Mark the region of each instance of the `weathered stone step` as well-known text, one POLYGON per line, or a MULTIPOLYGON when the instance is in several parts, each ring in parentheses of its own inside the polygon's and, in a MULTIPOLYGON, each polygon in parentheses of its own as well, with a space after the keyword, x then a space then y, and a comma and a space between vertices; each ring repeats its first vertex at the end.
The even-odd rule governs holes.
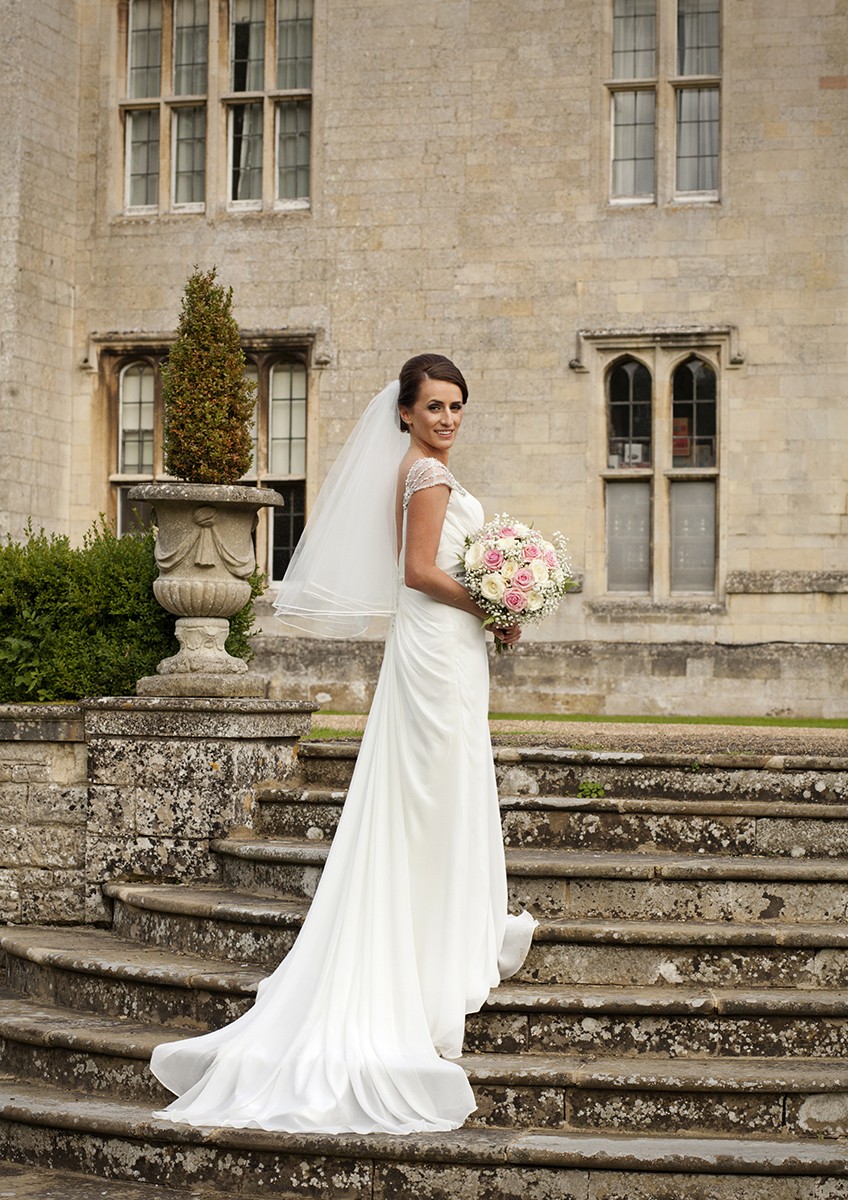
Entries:
MULTIPOLYGON (((835 924, 780 924, 776 923, 571 920, 542 919, 529 955, 517 978, 525 982, 603 985, 697 984, 715 986, 778 986, 792 983, 804 987, 838 987, 848 985, 848 926, 835 924)), ((307 901, 280 901, 268 896, 235 892, 215 885, 173 886, 112 883, 104 888, 114 903, 114 931, 121 937, 207 958, 257 964, 271 971, 288 952, 307 911, 307 901)))
POLYGON ((235 892, 209 885, 181 886, 106 883, 103 890, 113 901, 113 931, 120 937, 208 958, 256 964, 272 970, 291 949, 308 909, 307 903, 235 892))
POLYGON ((11 1082, 0 1086, 0 1153, 11 1159, 91 1171, 93 1163, 104 1178, 153 1180, 161 1187, 207 1187, 230 1195, 245 1188, 292 1200, 315 1194, 347 1200, 395 1200, 403 1195, 445 1200, 449 1196, 474 1196, 491 1200, 572 1200, 686 1196, 688 1200, 766 1200, 838 1200, 838 1180, 848 1177, 848 1145, 814 1138, 656 1136, 467 1128, 444 1135, 280 1135, 257 1130, 193 1129, 152 1118, 145 1105, 71 1094, 44 1086, 11 1082))
POLYGON ((848 988, 848 925, 733 921, 615 921, 595 918, 582 920, 541 920, 528 956, 516 979, 524 982, 603 985, 694 985, 714 987, 779 987, 783 986, 848 988))
POLYGON ((118 938, 109 931, 94 928, 29 926, 0 929, 0 945, 8 987, 17 992, 78 1011, 110 1014, 145 1023, 171 1024, 199 1031, 220 1025, 242 1014, 253 1001, 258 984, 267 973, 258 968, 180 954, 118 938))
MULTIPOLYGON (((597 798, 501 796, 500 803, 505 844, 509 846, 614 851, 694 851, 700 853, 848 857, 848 805, 796 803, 734 799, 677 800, 640 798, 597 798)), ((265 785, 258 790, 254 832, 267 837, 321 841, 332 839, 346 795, 345 791, 265 785)))
MULTIPOLYGON (((472 1082, 478 1107, 470 1122, 472 1126, 659 1132, 734 1132, 740 1129, 773 1136, 840 1133, 841 1125, 826 1125, 827 1096, 832 1112, 848 1093, 848 1068, 838 1061, 765 1059, 702 1060, 642 1057, 638 1062, 550 1055, 468 1054, 460 1061, 472 1082)), ((165 1106, 170 1096, 149 1071, 150 1052, 162 1041, 186 1036, 185 1030, 138 1024, 118 1017, 88 1016, 26 999, 0 987, 0 1040, 4 1070, 18 1078, 91 1094, 136 1100, 152 1109, 165 1106)))
POLYGON ((465 1050, 490 1053, 555 1053, 632 1058, 644 1055, 659 1055, 671 1058, 714 1057, 844 1058, 848 1049, 848 997, 843 990, 769 989, 710 989, 650 987, 535 986, 508 982, 492 992, 484 1010, 466 1019, 465 1050))
MULTIPOLYGON (((714 989, 674 987, 598 987, 507 983, 494 991, 483 1011, 467 1019, 466 1047, 474 1051, 536 1054, 548 1051, 587 1055, 739 1056, 848 1057, 848 995, 841 989, 714 989)), ((249 1008, 264 972, 132 944, 105 931, 30 928, 0 934, 0 945, 5 953, 8 986, 16 991, 69 1008, 194 1029, 220 1025, 249 1008)))
POLYGON ((169 1030, 160 1025, 144 1024, 102 1013, 88 1014, 26 997, 0 986, 0 1046, 3 1071, 19 1079, 31 1079, 68 1089, 148 1102, 157 1106, 167 1102, 169 1094, 149 1071, 148 1064, 153 1048, 164 1040, 186 1036, 186 1030, 169 1030))
MULTIPOLYGON (((647 915, 666 920, 844 922, 848 908, 848 860, 683 854, 575 852, 508 848, 506 857, 511 906, 528 909, 538 917, 642 919, 647 915)), ((223 885, 233 889, 295 899, 312 899, 328 849, 327 843, 293 840, 226 839, 212 842, 213 850, 222 857, 223 885)))
MULTIPOLYGON (((618 797, 651 795, 664 798, 746 797, 758 800, 823 802, 829 804, 848 804, 848 755, 842 757, 706 754, 696 760, 690 755, 580 750, 564 748, 498 746, 492 751, 501 795, 576 796, 582 785, 593 784, 604 788, 607 795, 618 797)), ((308 787, 344 789, 349 784, 359 747, 358 740, 331 742, 306 742, 300 744, 298 756, 300 782, 308 787)))

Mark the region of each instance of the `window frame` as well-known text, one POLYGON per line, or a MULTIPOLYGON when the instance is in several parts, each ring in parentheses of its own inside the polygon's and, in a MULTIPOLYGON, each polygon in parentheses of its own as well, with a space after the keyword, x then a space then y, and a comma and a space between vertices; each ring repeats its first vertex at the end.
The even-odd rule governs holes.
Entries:
POLYGON ((118 34, 122 51, 121 95, 117 98, 121 191, 118 201, 121 216, 126 219, 147 218, 153 215, 181 217, 202 214, 311 211, 315 155, 314 50, 315 6, 308 7, 307 16, 294 18, 312 27, 312 47, 308 62, 309 87, 278 87, 277 41, 284 24, 280 20, 281 0, 263 0, 265 23, 262 89, 233 92, 231 69, 231 33, 235 0, 207 0, 206 92, 177 94, 175 73, 177 48, 176 0, 162 0, 162 16, 158 94, 134 99, 129 90, 132 47, 133 0, 124 0, 119 7, 118 34), (233 108, 250 102, 260 106, 261 151, 259 196, 244 200, 232 199, 233 177, 233 108), (133 114, 142 110, 159 112, 158 175, 155 203, 131 204, 131 139, 133 114), (200 108, 204 111, 203 200, 177 201, 177 109, 200 108), (281 106, 289 103, 307 106, 306 130, 299 133, 308 147, 308 163, 297 171, 297 196, 280 195, 281 164, 281 106))
POLYGON ((587 480, 587 506, 591 513, 586 554, 588 578, 595 580, 594 597, 588 601, 590 609, 617 615, 631 613, 712 611, 723 603, 726 562, 725 550, 727 489, 722 480, 722 441, 727 420, 728 374, 746 362, 738 346, 735 326, 705 326, 636 330, 582 330, 578 332, 576 354, 568 364, 574 372, 589 376, 593 410, 591 445, 596 469, 587 480), (713 592, 684 592, 671 590, 671 483, 685 481, 713 480, 716 491, 715 587, 713 592), (648 481, 652 484, 651 545, 652 569, 648 593, 607 589, 606 490, 608 482, 648 481), (653 380, 653 463, 637 467, 608 465, 608 379, 617 364, 630 357, 648 368, 653 380), (716 466, 673 466, 672 381, 675 370, 695 356, 716 372, 716 466))
POLYGON ((656 18, 655 75, 629 78, 615 77, 613 64, 614 0, 607 0, 605 7, 607 29, 603 86, 606 106, 606 154, 607 202, 610 208, 668 205, 698 205, 719 203, 721 198, 723 155, 722 144, 724 134, 722 82, 725 11, 719 0, 719 29, 718 72, 714 74, 680 75, 678 59, 678 0, 656 0, 656 18), (655 97, 654 136, 653 193, 616 194, 615 152, 616 148, 615 101, 616 93, 653 91, 655 97), (709 89, 718 93, 716 187, 688 191, 678 186, 680 131, 678 119, 678 97, 684 90, 709 89))

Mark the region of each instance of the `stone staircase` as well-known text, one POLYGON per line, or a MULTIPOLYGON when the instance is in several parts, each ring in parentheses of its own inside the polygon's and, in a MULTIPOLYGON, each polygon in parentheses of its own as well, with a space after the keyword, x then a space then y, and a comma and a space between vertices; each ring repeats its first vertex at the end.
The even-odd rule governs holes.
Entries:
POLYGON ((291 946, 317 884, 355 759, 355 743, 305 743, 300 748, 297 777, 259 790, 252 828, 215 843, 221 881, 193 886, 114 882, 104 887, 113 907, 112 927, 6 927, 0 935, 6 977, 0 995, 0 1157, 174 1187, 205 1186, 230 1195, 387 1199, 391 1197, 556 1200, 732 1200, 845 1200, 848 1186, 848 759, 646 755, 500 747, 496 752, 512 902, 531 909, 542 922, 526 965, 468 1022, 464 1058, 480 1107, 458 1133, 402 1138, 305 1136, 175 1127, 150 1115, 168 1099, 145 1066, 154 1044, 230 1020, 249 1006, 259 982, 291 946))

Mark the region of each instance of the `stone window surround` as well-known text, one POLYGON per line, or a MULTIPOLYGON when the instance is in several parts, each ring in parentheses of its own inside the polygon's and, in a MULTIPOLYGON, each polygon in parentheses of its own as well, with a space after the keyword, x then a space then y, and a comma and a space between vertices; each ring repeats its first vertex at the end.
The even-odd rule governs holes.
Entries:
MULTIPOLYGON (((173 343, 174 333, 95 333, 90 336, 88 356, 80 365, 98 376, 98 387, 102 425, 107 434, 103 475, 109 486, 109 518, 116 523, 118 512, 118 487, 141 482, 169 480, 164 471, 162 443, 162 402, 159 366, 173 343), (117 469, 120 433, 120 378, 122 369, 134 361, 148 362, 155 369, 154 470, 152 475, 119 474, 117 469)), ((317 391, 316 374, 330 362, 321 331, 290 329, 277 332, 241 330, 241 343, 247 358, 258 365, 260 380, 260 422, 267 413, 267 387, 271 366, 282 360, 303 362, 307 372, 307 437, 306 480, 314 479, 317 471, 317 405, 312 403, 313 387, 317 391)), ((272 535, 269 510, 264 509, 259 512, 256 536, 258 565, 271 577, 272 535)), ((250 483, 273 485, 281 480, 266 473, 258 476, 252 469, 248 477, 250 483)))
POLYGON ((675 369, 694 354, 702 359, 716 371, 718 440, 719 446, 727 391, 722 385, 723 373, 741 367, 745 362, 735 326, 680 326, 650 330, 631 328, 602 328, 578 330, 576 351, 568 366, 576 373, 591 376, 591 421, 589 442, 595 449, 597 473, 589 484, 594 491, 586 497, 593 517, 587 533, 587 576, 606 581, 605 489, 607 480, 652 480, 654 499, 652 518, 652 583, 650 595, 605 592, 605 583, 597 596, 588 599, 587 607, 595 616, 623 620, 636 615, 660 614, 687 620, 698 614, 724 611, 726 563, 721 541, 726 523, 721 512, 725 499, 719 484, 719 468, 672 468, 671 381, 675 369), (669 484, 675 480, 715 479, 717 488, 716 587, 715 594, 689 595, 670 592, 670 533, 669 484), (607 419, 606 379, 611 366, 624 355, 644 364, 651 373, 653 384, 655 458, 651 467, 606 469, 607 419))
MULTIPOLYGON (((148 219, 153 215, 183 218, 192 214, 220 215, 262 211, 309 214, 311 198, 286 199, 276 197, 278 114, 279 105, 287 101, 313 102, 313 89, 267 87, 261 92, 233 93, 230 88, 230 66, 227 51, 230 37, 230 0, 209 0, 207 91, 201 95, 173 95, 163 89, 159 96, 134 99, 129 96, 128 75, 130 7, 133 0, 118 0, 115 50, 120 66, 114 83, 113 100, 120 118, 114 127, 114 162, 119 165, 114 176, 114 215, 124 220, 148 219), (230 116, 233 105, 254 102, 263 104, 263 193, 260 201, 230 201, 230 116), (129 112, 152 109, 160 113, 158 204, 132 207, 128 204, 126 127, 129 112), (205 203, 175 204, 173 159, 175 152, 174 114, 177 109, 199 107, 206 113, 205 203)), ((173 0, 163 0, 162 54, 161 71, 163 81, 171 81, 173 61, 173 0)), ((277 38, 276 0, 265 0, 267 61, 277 38)))
POLYGON ((721 75, 679 75, 677 48, 677 0, 657 0, 656 25, 656 75, 643 78, 613 78, 613 0, 606 0, 602 7, 607 49, 607 64, 603 87, 606 117, 604 138, 607 203, 611 208, 653 205, 683 205, 714 204, 720 201, 723 129, 721 83, 721 75), (711 88, 719 91, 718 187, 714 190, 698 192, 682 192, 677 189, 677 109, 679 93, 690 88, 711 88), (614 100, 616 92, 650 91, 655 97, 654 162, 654 190, 652 195, 614 195, 613 187, 614 100))

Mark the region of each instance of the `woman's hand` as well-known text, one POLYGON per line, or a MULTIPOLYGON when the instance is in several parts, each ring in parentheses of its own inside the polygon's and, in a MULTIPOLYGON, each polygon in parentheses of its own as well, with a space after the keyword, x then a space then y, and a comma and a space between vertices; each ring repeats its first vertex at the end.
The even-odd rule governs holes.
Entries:
POLYGON ((505 646, 511 646, 517 643, 521 637, 521 629, 519 625, 513 625, 505 627, 493 627, 493 631, 495 638, 505 646))

